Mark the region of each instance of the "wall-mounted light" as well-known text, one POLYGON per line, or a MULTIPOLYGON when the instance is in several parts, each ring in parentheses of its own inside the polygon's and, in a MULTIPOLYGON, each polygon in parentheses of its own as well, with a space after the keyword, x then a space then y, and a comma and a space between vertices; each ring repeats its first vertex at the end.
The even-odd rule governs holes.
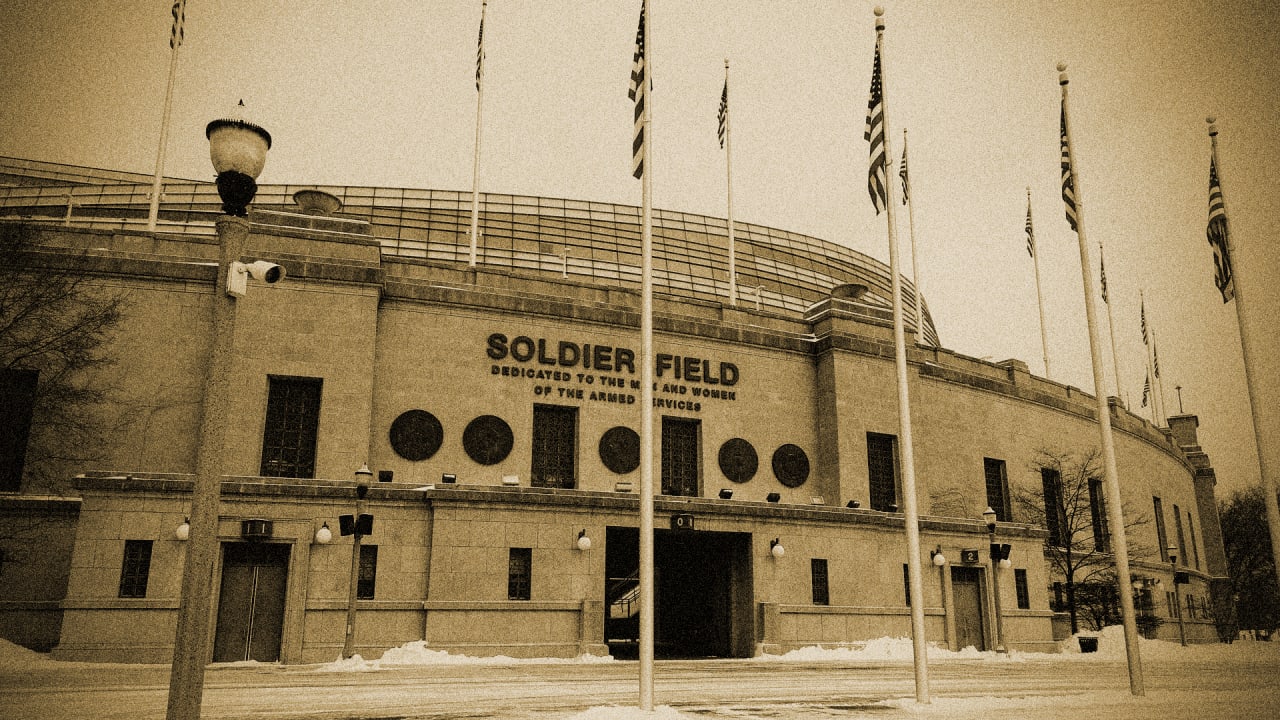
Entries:
POLYGON ((584 552, 590 550, 592 543, 591 538, 587 536, 585 528, 579 531, 577 542, 577 549, 584 552))
POLYGON ((332 538, 332 533, 326 521, 322 525, 315 533, 314 538, 315 543, 323 545, 331 542, 332 538))
POLYGON ((999 562, 999 567, 1003 569, 1009 569, 1012 565, 1011 561, 1007 558, 1002 558, 999 562))
POLYGON ((766 497, 766 501, 770 503, 778 503, 780 500, 780 494, 776 492, 770 492, 766 497))
POLYGON ((189 517, 185 517, 182 523, 175 528, 175 538, 180 541, 186 541, 189 539, 190 531, 190 524, 189 517))
POLYGON ((939 544, 936 549, 930 551, 930 556, 933 564, 938 567, 942 567, 946 565, 947 559, 943 553, 939 544))
POLYGON ((728 488, 724 488, 719 491, 718 495, 720 499, 731 499, 733 495, 733 490, 728 488))
POLYGON ((846 508, 856 509, 860 507, 860 502, 855 499, 847 501, 846 508))
POLYGON ((770 551, 772 556, 777 559, 782 558, 785 554, 785 548, 781 543, 779 538, 775 538, 770 541, 770 551))
POLYGON ((441 477, 441 484, 452 484, 456 483, 457 479, 455 474, 451 473, 443 473, 441 477))

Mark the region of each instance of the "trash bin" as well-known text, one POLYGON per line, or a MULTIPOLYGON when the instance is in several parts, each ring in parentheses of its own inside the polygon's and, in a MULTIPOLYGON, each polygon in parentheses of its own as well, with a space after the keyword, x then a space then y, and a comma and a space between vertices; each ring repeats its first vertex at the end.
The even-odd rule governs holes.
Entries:
POLYGON ((1099 638, 1088 636, 1080 636, 1078 638, 1079 648, 1081 653, 1090 653, 1097 652, 1099 638))

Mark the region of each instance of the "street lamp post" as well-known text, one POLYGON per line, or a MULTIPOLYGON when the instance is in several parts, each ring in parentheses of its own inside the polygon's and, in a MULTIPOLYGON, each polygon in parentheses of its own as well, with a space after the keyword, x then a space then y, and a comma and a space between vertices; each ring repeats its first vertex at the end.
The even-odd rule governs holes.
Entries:
POLYGON ((993 509, 989 507, 981 514, 987 526, 989 537, 989 554, 991 565, 995 620, 996 638, 996 653, 1007 653, 1004 641, 999 578, 999 568, 1007 562, 1005 546, 998 544, 995 537, 997 515, 993 509))
POLYGON ((365 464, 355 472, 356 492, 355 516, 340 516, 340 528, 343 535, 351 534, 353 538, 349 590, 346 617, 345 633, 342 654, 343 659, 351 658, 354 653, 354 638, 362 537, 372 533, 372 516, 364 513, 365 498, 371 483, 372 472, 365 464))
POLYGON ((1174 606, 1173 610, 1178 620, 1180 642, 1182 646, 1186 646, 1185 628, 1184 624, 1183 613, 1181 606, 1177 566, 1177 546, 1171 545, 1168 548, 1172 574, 1172 581, 1174 588, 1174 606))
POLYGON ((218 548, 217 524, 221 477, 224 473, 225 441, 230 408, 232 345, 238 296, 224 291, 234 271, 232 264, 239 264, 250 232, 246 209, 256 193, 256 183, 272 141, 269 132, 239 116, 243 102, 233 117, 211 121, 205 129, 225 214, 215 222, 219 244, 219 259, 212 309, 211 342, 195 464, 188 537, 179 602, 166 715, 167 720, 198 720, 201 708, 205 666, 210 657, 209 638, 212 583, 218 548))

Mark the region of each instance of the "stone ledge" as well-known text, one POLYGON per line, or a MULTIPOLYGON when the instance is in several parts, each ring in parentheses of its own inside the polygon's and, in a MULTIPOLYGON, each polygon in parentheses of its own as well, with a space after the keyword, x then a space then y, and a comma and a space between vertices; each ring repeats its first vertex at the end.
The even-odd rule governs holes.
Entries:
POLYGON ((509 600, 505 601, 439 600, 427 600, 422 603, 422 608, 428 611, 543 611, 566 612, 581 612, 583 608, 583 601, 533 601, 509 600))
MULTIPOLYGON (((837 615, 909 615, 911 611, 910 607, 906 606, 879 607, 873 606, 835 606, 813 605, 778 605, 779 613, 784 614, 837 615)), ((935 616, 945 616, 945 610, 940 607, 925 607, 924 615, 935 616)))

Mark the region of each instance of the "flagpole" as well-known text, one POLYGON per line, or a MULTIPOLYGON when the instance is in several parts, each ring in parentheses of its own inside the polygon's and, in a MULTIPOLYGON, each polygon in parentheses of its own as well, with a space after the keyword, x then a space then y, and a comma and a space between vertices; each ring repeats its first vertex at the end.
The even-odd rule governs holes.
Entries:
POLYGON ((1038 305, 1043 358, 1046 378, 1050 378, 1050 367, 1044 306, 1038 258, 1038 251, 1035 247, 1032 219, 1030 190, 1028 186, 1027 191, 1028 206, 1027 217, 1027 232, 1032 255, 1038 305))
MULTIPOLYGON (((1243 363, 1249 399, 1264 501, 1273 557, 1280 557, 1280 508, 1277 503, 1277 486, 1274 467, 1270 467, 1265 449, 1280 443, 1280 438, 1266 436, 1263 423, 1263 408, 1259 390, 1255 362, 1266 354, 1253 335, 1247 332, 1246 308, 1244 300, 1246 293, 1244 286, 1249 281, 1241 282, 1239 257, 1229 251, 1229 244, 1224 251, 1232 269, 1231 280, 1234 292, 1243 363)), ((1217 130, 1214 118, 1208 117, 1213 167, 1218 168, 1217 177, 1223 205, 1223 221, 1225 225, 1225 193, 1222 189, 1220 165, 1217 153, 1217 130)), ((1273 562, 1274 570, 1280 583, 1280 562, 1273 562)))
POLYGON ((1100 265, 1100 270, 1102 277, 1103 301, 1106 306, 1109 332, 1113 361, 1113 369, 1115 384, 1115 395, 1118 401, 1121 397, 1120 374, 1120 366, 1118 358, 1113 311, 1106 289, 1105 268, 1105 259, 1102 241, 1099 243, 1100 265))
POLYGON ((478 226, 478 177, 481 141, 481 126, 483 98, 483 28, 487 5, 487 0, 482 2, 482 12, 477 47, 477 70, 476 81, 477 93, 473 166, 473 180, 468 267, 474 269, 477 264, 478 226))
POLYGON ((1064 150, 1068 166, 1070 186, 1073 190, 1075 215, 1090 346, 1095 395, 1103 457, 1107 507, 1117 574, 1117 587, 1121 607, 1131 694, 1138 696, 1145 695, 1139 646, 1139 637, 1136 626, 1120 483, 1118 478, 1109 407, 1104 390, 1105 384, 1091 273, 1091 266, 1084 228, 1082 193, 1071 148, 1068 113, 1068 81, 1065 64, 1058 64, 1062 99, 1062 126, 1064 150))
POLYGON ((1158 363, 1157 349, 1154 331, 1154 325, 1150 327, 1151 333, 1151 345, 1153 376, 1153 383, 1156 396, 1158 410, 1162 419, 1161 425, 1167 427, 1168 425, 1168 414, 1164 404, 1163 387, 1162 379, 1159 372, 1158 363))
POLYGON ((147 230, 153 233, 157 227, 159 204, 161 195, 172 99, 179 49, 181 47, 186 0, 177 0, 173 28, 171 35, 171 52, 159 143, 150 201, 147 230))
MULTIPOLYGON (((923 587, 920 553, 919 520, 916 496, 914 458, 909 396, 905 332, 898 244, 896 229, 896 211, 891 192, 893 183, 885 182, 885 197, 890 255, 890 263, 900 439, 902 455, 904 522, 907 540, 908 579, 916 696, 917 703, 926 704, 930 702, 928 683, 927 652, 925 637, 923 587)), ((883 37, 885 28, 883 7, 876 7, 876 42, 881 61, 881 99, 883 111, 885 158, 892 158, 889 140, 886 83, 884 83, 883 37)))
POLYGON ((1142 315, 1142 346, 1147 355, 1147 379, 1151 387, 1151 424, 1160 427, 1160 403, 1157 399, 1156 386, 1156 374, 1151 371, 1155 368, 1155 360, 1152 360, 1151 347, 1152 328, 1147 322, 1147 300, 1142 290, 1138 290, 1138 306, 1142 315))
POLYGON ((654 471, 653 392, 654 366, 652 305, 652 202, 651 65, 652 51, 651 32, 651 9, 647 0, 642 0, 641 33, 644 44, 636 49, 641 53, 643 73, 638 86, 639 101, 643 102, 641 164, 642 199, 641 308, 641 362, 642 366, 641 401, 639 524, 640 605, 639 620, 639 704, 642 711, 652 712, 654 697, 654 632, 655 628, 654 583, 654 471))
POLYGON ((731 148, 731 112, 728 105, 727 93, 729 76, 729 60, 725 58, 725 88, 724 129, 724 143, 726 158, 727 219, 728 257, 729 297, 731 306, 736 306, 738 302, 738 292, 736 274, 736 252, 732 197, 731 148))
POLYGON ((902 174, 904 187, 903 194, 903 201, 907 206, 908 210, 909 230, 915 304, 916 344, 924 345, 923 300, 917 261, 917 249, 914 230, 914 199, 909 191, 909 176, 907 172, 907 128, 903 128, 904 142, 902 164, 902 174))

